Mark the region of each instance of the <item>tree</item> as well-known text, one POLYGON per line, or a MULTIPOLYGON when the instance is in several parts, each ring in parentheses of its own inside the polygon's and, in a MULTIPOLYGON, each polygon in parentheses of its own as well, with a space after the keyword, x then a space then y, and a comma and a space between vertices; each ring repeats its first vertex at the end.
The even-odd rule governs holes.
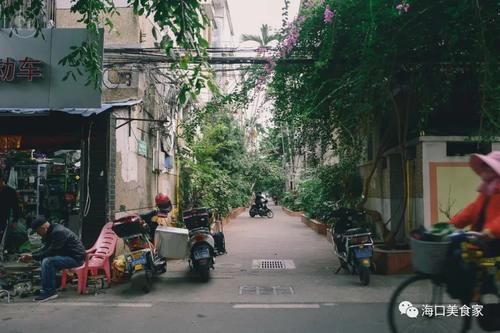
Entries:
MULTIPOLYGON (((340 159, 359 160, 370 137, 377 136, 381 144, 375 156, 374 169, 386 150, 393 148, 400 154, 404 186, 407 186, 405 163, 406 159, 406 142, 419 136, 423 133, 474 136, 486 141, 500 133, 500 99, 499 34, 498 4, 493 1, 443 0, 438 2, 430 0, 412 1, 401 0, 399 4, 382 0, 360 1, 325 0, 320 2, 306 1, 299 16, 290 27, 282 42, 286 47, 281 56, 307 56, 313 59, 312 65, 292 64, 278 61, 272 76, 271 92, 275 100, 275 119, 294 128, 301 140, 296 143, 311 149, 330 147, 340 159)), ((394 236, 405 222, 404 207, 398 216, 392 216, 392 226, 387 241, 394 241, 394 236)), ((365 191, 369 190, 369 176, 365 184, 365 191)))
MULTIPOLYGON (((159 29, 153 27, 152 34, 156 39, 160 33, 168 33, 162 41, 161 46, 169 56, 175 59, 171 69, 181 72, 182 80, 179 99, 183 103, 188 95, 195 97, 205 86, 214 90, 209 73, 207 49, 209 44, 203 37, 203 32, 209 21, 203 10, 202 0, 127 0, 128 5, 132 6, 134 13, 139 16, 151 17, 159 29), (174 52, 174 48, 180 48, 182 52, 174 52)), ((98 60, 100 55, 96 36, 101 33, 99 27, 104 25, 113 30, 112 16, 118 14, 112 0, 72 0, 71 12, 80 15, 78 22, 84 23, 89 33, 89 38, 80 45, 72 46, 72 52, 59 61, 63 65, 69 65, 72 69, 67 73, 75 77, 75 73, 82 76, 81 66, 87 74, 87 84, 93 83, 96 88, 100 88, 100 79, 103 73, 98 60)), ((45 17, 45 0, 0 0, 0 11, 7 22, 20 15, 26 20, 30 21, 36 31, 35 38, 41 35, 45 22, 38 18, 45 17)))
POLYGON ((244 34, 240 37, 242 42, 250 41, 254 41, 258 43, 260 48, 267 48, 272 41, 277 41, 279 38, 279 34, 275 33, 270 33, 270 29, 268 25, 267 24, 263 24, 260 29, 260 35, 254 35, 244 34))
POLYGON ((235 124, 231 116, 219 111, 215 114, 206 114, 200 125, 200 134, 191 139, 192 155, 183 159, 181 171, 182 179, 181 187, 183 192, 182 209, 201 206, 213 208, 219 215, 226 216, 232 208, 244 206, 250 195, 251 182, 247 172, 248 166, 246 162, 244 144, 244 135, 235 124))

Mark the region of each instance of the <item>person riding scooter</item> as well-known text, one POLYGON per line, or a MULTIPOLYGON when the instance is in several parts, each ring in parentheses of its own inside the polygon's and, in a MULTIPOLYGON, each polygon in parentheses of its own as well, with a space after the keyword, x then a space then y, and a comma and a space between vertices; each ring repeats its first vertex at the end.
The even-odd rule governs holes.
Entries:
POLYGON ((171 201, 169 197, 166 193, 158 193, 155 198, 157 209, 145 214, 141 214, 140 216, 148 225, 150 229, 150 239, 154 240, 155 232, 159 224, 160 225, 173 227, 174 226, 171 220, 168 216, 172 209, 172 205, 171 201))
POLYGON ((257 192, 256 195, 255 200, 255 204, 257 209, 264 208, 265 208, 268 201, 262 193, 263 192, 257 192))

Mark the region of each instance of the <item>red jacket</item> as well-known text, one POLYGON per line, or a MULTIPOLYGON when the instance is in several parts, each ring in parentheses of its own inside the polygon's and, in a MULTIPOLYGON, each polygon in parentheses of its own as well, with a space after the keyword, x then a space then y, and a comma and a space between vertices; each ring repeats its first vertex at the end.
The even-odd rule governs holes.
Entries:
MULTIPOLYGON (((469 225, 473 227, 478 223, 480 213, 486 198, 485 193, 480 193, 474 202, 470 204, 458 214, 452 218, 450 222, 458 228, 463 228, 469 225)), ((489 229, 495 237, 495 238, 500 239, 500 185, 492 195, 485 212, 485 221, 482 229, 489 229)))

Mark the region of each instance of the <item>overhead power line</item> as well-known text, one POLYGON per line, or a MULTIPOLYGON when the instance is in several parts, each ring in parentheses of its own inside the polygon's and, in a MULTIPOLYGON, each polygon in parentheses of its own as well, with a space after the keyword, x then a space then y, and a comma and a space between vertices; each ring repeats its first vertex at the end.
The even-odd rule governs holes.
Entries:
MULTIPOLYGON (((121 48, 123 49, 107 48, 104 54, 104 62, 110 64, 141 64, 145 63, 149 64, 154 63, 172 63, 178 61, 178 58, 173 58, 168 56, 160 49, 121 48)), ((266 64, 268 61, 263 57, 223 55, 217 56, 209 56, 208 63, 213 64, 266 64)), ((312 63, 312 58, 305 57, 301 58, 296 57, 294 58, 287 58, 277 59, 277 62, 285 63, 306 64, 312 63)), ((190 61, 193 63, 198 63, 202 61, 201 59, 194 58, 190 61)))

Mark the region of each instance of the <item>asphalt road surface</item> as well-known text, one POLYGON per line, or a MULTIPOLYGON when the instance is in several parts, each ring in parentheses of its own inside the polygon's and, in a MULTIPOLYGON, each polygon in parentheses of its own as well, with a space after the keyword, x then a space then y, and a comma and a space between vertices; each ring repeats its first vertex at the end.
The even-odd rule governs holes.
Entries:
POLYGON ((406 276, 387 276, 373 275, 369 286, 361 286, 357 278, 344 272, 335 275, 338 264, 325 237, 319 235, 301 223, 300 218, 286 216, 279 207, 271 206, 275 214, 274 218, 249 218, 247 211, 224 227, 228 253, 216 258, 216 266, 209 283, 199 283, 190 275, 187 261, 170 261, 165 274, 156 279, 153 290, 147 294, 133 289, 129 283, 118 285, 95 294, 91 287, 90 293, 82 296, 76 294, 74 290, 60 292, 58 299, 42 304, 33 303, 30 299, 16 299, 8 305, 4 298, 0 303, 0 333, 73 333, 140 332, 216 332, 220 333, 245 332, 312 332, 345 333, 358 332, 389 333, 386 317, 388 300, 393 290, 406 276))

